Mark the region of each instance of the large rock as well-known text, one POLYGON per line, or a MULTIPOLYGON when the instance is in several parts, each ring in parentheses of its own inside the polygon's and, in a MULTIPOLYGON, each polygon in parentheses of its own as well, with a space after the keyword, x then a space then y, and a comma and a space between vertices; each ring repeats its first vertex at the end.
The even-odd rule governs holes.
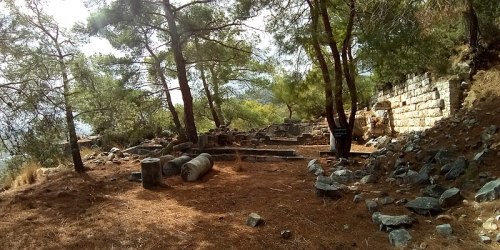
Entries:
POLYGON ((435 184, 425 187, 425 188, 422 192, 422 196, 437 198, 440 198, 443 193, 447 190, 445 187, 435 184))
POLYGON ((446 173, 445 178, 446 180, 455 179, 457 178, 464 173, 467 167, 467 162, 465 158, 463 157, 458 157, 452 164, 452 166, 450 170, 446 173))
POLYGON ((322 182, 316 181, 315 186, 316 191, 316 195, 320 197, 327 197, 336 198, 342 196, 340 195, 341 191, 341 187, 338 183, 326 184, 322 182))
POLYGON ((498 180, 491 181, 487 183, 477 192, 475 196, 475 200, 478 202, 489 201, 494 200, 500 197, 500 179, 496 179, 498 180))
POLYGON ((430 197, 417 197, 417 198, 413 200, 406 203, 405 206, 406 207, 412 211, 418 214, 423 215, 434 215, 440 212, 441 212, 441 210, 438 199, 430 197))
POLYGON ((455 152, 442 149, 438 151, 434 157, 433 161, 441 165, 443 165, 447 163, 451 162, 459 155, 455 152))
POLYGON ((408 245, 408 243, 412 238, 408 231, 404 229, 396 229, 398 230, 394 230, 389 233, 389 240, 392 246, 399 247, 404 247, 408 245))
POLYGON ((413 219, 407 215, 392 216, 390 215, 384 215, 379 212, 376 212, 372 214, 372 221, 378 225, 379 225, 380 229, 383 230, 389 231, 400 228, 404 227, 411 226, 414 221, 414 219, 413 219))
POLYGON ((347 183, 351 181, 353 177, 353 175, 352 171, 345 169, 341 170, 338 170, 332 173, 330 177, 334 180, 340 183, 347 183))
POLYGON ((459 203, 462 199, 463 198, 458 188, 452 188, 447 190, 440 196, 439 201, 439 203, 442 208, 450 207, 455 205, 459 203))
POLYGON ((430 174, 434 167, 430 164, 424 164, 421 168, 417 175, 416 174, 413 178, 413 183, 420 185, 428 184, 429 182, 429 180, 430 174))

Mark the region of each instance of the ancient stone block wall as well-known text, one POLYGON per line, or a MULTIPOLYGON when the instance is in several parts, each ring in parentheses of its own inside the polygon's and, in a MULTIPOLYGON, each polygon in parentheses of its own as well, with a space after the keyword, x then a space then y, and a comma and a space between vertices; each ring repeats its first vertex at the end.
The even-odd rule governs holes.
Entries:
MULTIPOLYGON (((461 92, 460 87, 460 81, 455 79, 451 80, 439 80, 435 82, 431 80, 430 73, 422 75, 410 77, 406 82, 378 92, 377 102, 390 102, 390 106, 387 110, 390 114, 391 124, 396 132, 405 133, 413 131, 419 131, 433 127, 435 122, 452 115, 459 109, 461 92)), ((383 109, 375 112, 387 112, 383 109)))

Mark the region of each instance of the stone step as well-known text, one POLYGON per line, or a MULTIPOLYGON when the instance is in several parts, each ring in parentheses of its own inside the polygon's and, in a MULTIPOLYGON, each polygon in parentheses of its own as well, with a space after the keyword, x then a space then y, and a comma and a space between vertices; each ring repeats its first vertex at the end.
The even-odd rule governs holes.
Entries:
MULTIPOLYGON (((319 153, 320 157, 337 156, 335 151, 320 151, 319 153)), ((351 151, 350 154, 350 156, 366 156, 366 157, 370 156, 371 153, 367 152, 351 151)))
POLYGON ((196 154, 207 153, 213 155, 218 155, 231 154, 236 155, 236 151, 241 155, 246 155, 269 156, 277 156, 290 157, 297 156, 295 150, 283 149, 262 149, 250 148, 228 147, 216 147, 214 148, 193 148, 187 153, 192 154, 196 154))
MULTIPOLYGON (((280 156, 258 155, 240 155, 241 161, 254 162, 273 162, 292 161, 303 160, 306 159, 302 156, 280 156)), ((238 157, 234 154, 213 154, 211 155, 214 161, 235 161, 238 157)), ((195 157, 198 155, 196 154, 187 154, 191 157, 195 157)))

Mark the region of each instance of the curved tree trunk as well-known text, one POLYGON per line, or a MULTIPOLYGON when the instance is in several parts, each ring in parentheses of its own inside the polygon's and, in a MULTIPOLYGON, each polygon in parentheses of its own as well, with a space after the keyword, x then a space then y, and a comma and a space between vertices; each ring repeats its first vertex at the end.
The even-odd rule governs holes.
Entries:
POLYGON ((215 108, 217 112, 218 118, 221 126, 222 125, 226 125, 222 110, 222 99, 220 95, 218 79, 212 65, 209 69, 212 76, 213 87, 214 93, 213 95, 215 104, 215 108))
POLYGON ((176 66, 179 85, 182 95, 184 105, 185 127, 188 140, 194 143, 198 142, 196 125, 194 119, 193 106, 193 102, 191 93, 187 77, 186 64, 182 52, 182 47, 178 31, 173 8, 170 4, 170 0, 163 0, 162 2, 169 29, 169 35, 171 39, 171 48, 173 53, 176 66))

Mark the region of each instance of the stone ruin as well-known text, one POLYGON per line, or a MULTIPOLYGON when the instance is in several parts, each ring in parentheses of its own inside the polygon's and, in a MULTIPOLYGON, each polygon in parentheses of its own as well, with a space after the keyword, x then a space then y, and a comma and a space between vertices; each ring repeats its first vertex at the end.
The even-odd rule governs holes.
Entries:
POLYGON ((372 109, 367 115, 368 124, 371 126, 367 129, 369 136, 374 137, 382 135, 393 135, 396 133, 407 133, 413 131, 421 131, 432 127, 440 120, 454 115, 459 108, 463 95, 464 88, 468 85, 468 76, 463 74, 456 76, 451 79, 441 79, 433 82, 430 72, 425 74, 416 76, 408 76, 408 80, 404 83, 392 86, 388 86, 379 90, 375 104, 372 109))

